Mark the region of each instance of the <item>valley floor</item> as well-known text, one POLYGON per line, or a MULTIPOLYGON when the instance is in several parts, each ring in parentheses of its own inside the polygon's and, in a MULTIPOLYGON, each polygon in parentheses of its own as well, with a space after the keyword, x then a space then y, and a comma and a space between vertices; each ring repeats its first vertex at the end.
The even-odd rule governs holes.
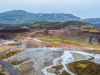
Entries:
MULTIPOLYGON (((83 73, 79 74, 78 74, 78 70, 77 69, 73 71, 72 69, 74 69, 74 63, 72 62, 77 62, 82 60, 86 60, 89 59, 89 62, 85 63, 79 62, 80 67, 77 68, 81 68, 85 67, 84 68, 90 64, 95 66, 95 70, 92 72, 91 73, 92 74, 90 75, 94 75, 95 74, 93 73, 99 71, 99 69, 96 65, 96 64, 100 65, 100 56, 99 52, 100 52, 99 50, 83 50, 87 52, 83 52, 81 48, 81 51, 79 47, 79 49, 72 47, 73 48, 65 47, 60 48, 50 47, 50 46, 51 42, 46 41, 45 43, 43 39, 41 42, 41 40, 34 38, 29 38, 29 37, 27 38, 19 41, 20 43, 15 44, 11 44, 11 41, 8 46, 10 47, 11 45, 11 47, 14 46, 18 48, 12 51, 15 51, 15 53, 8 53, 7 53, 3 56, 0 58, 10 63, 15 67, 17 68, 20 74, 21 75, 51 75, 74 75, 75 72, 78 75, 85 75, 83 73), (31 43, 31 44, 28 42, 26 41, 30 41, 31 43), (33 46, 28 46, 26 45, 30 45, 29 44, 33 46), (33 42, 31 41, 34 40, 33 42), (8 54, 12 54, 13 54, 11 55, 8 54), (70 64, 69 66, 67 65, 70 64), (47 47, 48 45, 49 47, 47 47), (35 48, 32 48, 33 47, 35 48)), ((1 70, 0 69, 0 73, 6 73, 6 75, 7 75, 7 71, 1 70)), ((2 48, 7 45, 1 45, 0 47, 2 48)), ((90 73, 89 71, 89 73, 85 72, 88 74, 90 74, 90 73)), ((58 43, 60 42, 57 39, 58 43)), ((53 45, 54 47, 54 43, 52 43, 53 45)), ((97 74, 95 73, 97 75, 99 75, 99 73, 97 74)), ((83 71, 83 69, 80 70, 83 71)), ((90 71, 91 71, 91 69, 89 70, 90 71)), ((50 39, 49 41, 51 41, 50 39)), ((68 44, 66 45, 68 46, 68 44)))

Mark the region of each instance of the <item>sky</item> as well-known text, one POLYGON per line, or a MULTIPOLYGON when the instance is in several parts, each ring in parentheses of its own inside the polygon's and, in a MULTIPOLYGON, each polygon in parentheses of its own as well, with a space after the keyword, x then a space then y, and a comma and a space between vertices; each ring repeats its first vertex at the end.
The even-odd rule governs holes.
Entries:
POLYGON ((72 14, 79 17, 83 19, 88 18, 100 18, 100 0, 0 0, 0 13, 7 11, 16 10, 24 10, 28 12, 35 13, 59 13, 72 14))

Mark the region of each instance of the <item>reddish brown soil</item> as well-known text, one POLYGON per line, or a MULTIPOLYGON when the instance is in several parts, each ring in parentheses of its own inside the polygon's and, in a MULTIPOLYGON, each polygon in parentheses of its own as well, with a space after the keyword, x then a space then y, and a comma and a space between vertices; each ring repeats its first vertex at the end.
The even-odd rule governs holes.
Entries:
POLYGON ((69 48, 82 50, 90 50, 90 48, 88 47, 75 44, 67 43, 61 43, 60 46, 62 48, 69 48))

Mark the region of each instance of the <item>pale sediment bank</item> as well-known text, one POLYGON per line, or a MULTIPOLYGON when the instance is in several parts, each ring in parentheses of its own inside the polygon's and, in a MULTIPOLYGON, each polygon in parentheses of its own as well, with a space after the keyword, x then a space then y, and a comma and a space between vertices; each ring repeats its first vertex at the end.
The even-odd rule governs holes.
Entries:
MULTIPOLYGON (((69 63, 81 60, 85 60, 90 58, 93 57, 95 58, 92 60, 92 61, 96 63, 99 63, 100 61, 100 54, 95 54, 79 51, 77 51, 70 49, 54 48, 49 48, 45 47, 41 48, 42 47, 38 48, 28 48, 21 52, 9 58, 9 60, 17 60, 19 61, 24 59, 29 58, 29 60, 22 63, 16 66, 19 68, 21 67, 21 65, 28 63, 31 61, 35 64, 31 65, 31 70, 32 68, 34 72, 28 74, 31 75, 32 75, 32 73, 35 75, 56 75, 56 74, 48 72, 48 69, 54 67, 52 66, 61 65, 64 67, 60 70, 59 69, 60 74, 62 71, 65 71, 71 74, 72 75, 73 75, 75 74, 70 71, 69 70, 66 66, 66 64, 70 64, 69 63)), ((27 68, 26 68, 27 70, 29 69, 27 68)), ((27 75, 26 73, 25 75, 27 75)))

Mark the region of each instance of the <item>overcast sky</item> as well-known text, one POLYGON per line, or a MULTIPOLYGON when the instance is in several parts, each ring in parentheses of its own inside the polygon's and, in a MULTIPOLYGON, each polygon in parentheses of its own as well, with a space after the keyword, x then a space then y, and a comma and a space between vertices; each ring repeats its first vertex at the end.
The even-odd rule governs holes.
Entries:
POLYGON ((3 12, 13 10, 23 10, 34 13, 61 13, 72 14, 79 17, 84 18, 99 18, 100 16, 100 0, 0 0, 0 13, 3 12))

